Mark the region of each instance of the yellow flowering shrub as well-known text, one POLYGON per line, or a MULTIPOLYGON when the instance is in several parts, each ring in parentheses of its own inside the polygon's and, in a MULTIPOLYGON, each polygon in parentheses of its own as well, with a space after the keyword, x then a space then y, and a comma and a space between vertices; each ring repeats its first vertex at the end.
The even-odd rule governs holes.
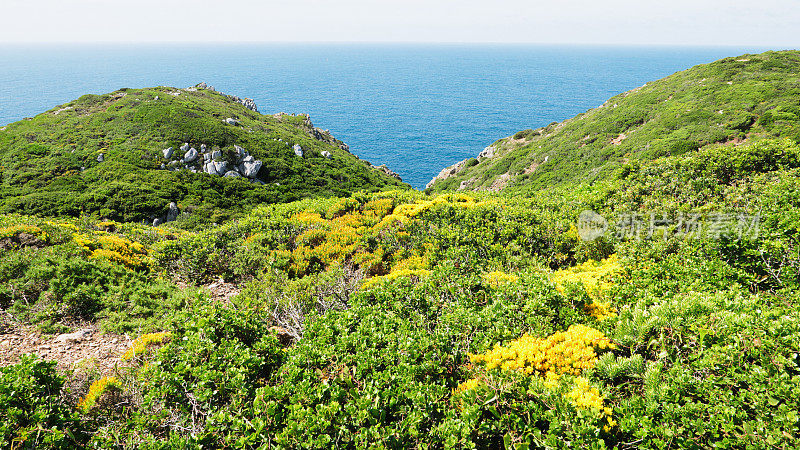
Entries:
POLYGON ((161 344, 167 342, 170 337, 170 332, 160 332, 158 333, 153 333, 145 334, 133 341, 131 345, 122 356, 121 359, 125 361, 129 360, 138 355, 144 354, 150 346, 161 344))
POLYGON ((484 274, 482 278, 488 284, 493 287, 497 287, 508 284, 518 281, 519 277, 515 275, 505 273, 501 271, 495 271, 484 274))
POLYGON ((95 406, 100 397, 110 389, 120 389, 121 387, 118 379, 113 376, 105 376, 93 382, 85 396, 78 402, 77 407, 85 413, 95 406))
POLYGON ((147 252, 143 245, 120 236, 99 232, 94 236, 85 234, 73 233, 73 240, 88 253, 90 258, 95 258, 106 259, 123 265, 132 269, 141 267, 144 263, 144 258, 147 252))
POLYGON ((606 432, 610 431, 610 428, 617 424, 612 417, 612 408, 604 406, 604 399, 600 394, 598 389, 589 384, 589 380, 583 377, 575 377, 575 387, 565 395, 574 405, 578 408, 596 411, 600 419, 606 418, 606 423, 603 427, 606 432))
POLYGON ((0 239, 13 237, 23 233, 29 234, 37 237, 41 239, 47 239, 47 233, 40 228, 36 226, 22 224, 24 225, 14 225, 0 228, 0 239))
POLYGON ((616 316, 616 312, 609 302, 602 302, 603 294, 613 286, 613 277, 622 271, 622 266, 617 255, 613 254, 599 262, 591 260, 579 265, 570 268, 557 271, 552 274, 551 278, 560 292, 564 292, 564 286, 568 283, 577 283, 583 285, 588 295, 593 299, 593 303, 586 305, 586 312, 599 320, 602 320, 616 316))
POLYGON ((324 222, 320 214, 311 212, 304 211, 300 211, 293 215, 290 220, 298 222, 302 224, 312 224, 324 222))
POLYGON ((453 390, 452 395, 457 395, 476 388, 480 385, 480 381, 476 378, 472 378, 461 383, 453 390))
POLYGON ((497 345, 491 350, 483 354, 475 355, 470 355, 471 363, 483 363, 487 369, 499 368, 503 370, 520 370, 527 374, 537 374, 547 377, 559 376, 563 374, 581 375, 582 370, 594 367, 597 359, 597 351, 617 348, 602 332, 584 325, 571 325, 568 330, 557 332, 545 338, 539 338, 527 335, 511 342, 506 346, 497 345))
POLYGON ((366 290, 377 285, 384 281, 389 281, 404 277, 411 277, 422 278, 428 276, 432 271, 428 270, 429 264, 427 258, 423 256, 413 256, 400 261, 394 265, 388 274, 371 278, 367 280, 362 287, 366 290))

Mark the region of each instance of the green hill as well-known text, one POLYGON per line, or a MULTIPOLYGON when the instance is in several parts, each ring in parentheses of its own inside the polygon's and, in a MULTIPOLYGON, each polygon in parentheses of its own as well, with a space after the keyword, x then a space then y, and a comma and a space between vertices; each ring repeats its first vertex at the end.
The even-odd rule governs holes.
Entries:
POLYGON ((445 170, 430 186, 431 191, 462 190, 505 190, 526 192, 556 186, 607 179, 623 166, 662 157, 691 153, 708 146, 736 146, 767 137, 786 137, 800 142, 800 51, 782 51, 728 58, 688 69, 611 98, 602 105, 570 119, 534 130, 526 130, 495 142, 476 159, 466 160, 445 170))
POLYGON ((53 216, 74 216, 85 214, 125 221, 152 221, 167 214, 172 201, 195 222, 221 221, 257 204, 290 201, 313 196, 338 196, 361 190, 406 187, 401 181, 349 153, 347 146, 325 131, 315 128, 306 115, 263 115, 255 111, 254 104, 215 91, 201 84, 199 88, 179 89, 164 87, 141 89, 123 89, 104 95, 87 95, 29 119, 25 119, 0 128, 0 211, 53 216), (253 177, 239 177, 241 169, 226 177, 204 173, 204 152, 213 155, 218 167, 230 171, 248 154, 252 156, 249 169, 253 177), (191 147, 197 149, 197 159, 188 164, 181 162, 191 147), (165 158, 164 149, 173 148, 172 158, 165 158))

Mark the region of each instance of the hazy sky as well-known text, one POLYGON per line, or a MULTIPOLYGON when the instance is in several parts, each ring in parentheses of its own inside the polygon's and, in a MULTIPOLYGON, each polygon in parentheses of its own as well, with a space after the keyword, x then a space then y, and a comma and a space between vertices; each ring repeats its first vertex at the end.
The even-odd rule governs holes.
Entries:
POLYGON ((776 48, 800 48, 800 0, 551 0, 546 2, 530 0, 283 0, 279 1, 257 0, 1 0, 0 42, 104 42, 215 41, 360 41, 564 43, 770 46, 776 48))

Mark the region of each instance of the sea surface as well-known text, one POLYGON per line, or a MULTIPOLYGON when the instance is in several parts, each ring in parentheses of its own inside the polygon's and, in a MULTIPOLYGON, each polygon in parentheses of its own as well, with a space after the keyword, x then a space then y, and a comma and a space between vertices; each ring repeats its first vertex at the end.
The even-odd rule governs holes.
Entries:
POLYGON ((99 45, 0 45, 0 126, 44 111, 88 93, 101 94, 125 87, 134 88, 164 85, 184 88, 203 81, 226 93, 255 99, 261 113, 309 113, 314 124, 349 144, 352 152, 374 164, 386 164, 416 188, 421 188, 444 167, 474 155, 496 140, 522 130, 560 121, 602 104, 607 98, 684 69, 725 57, 768 50, 763 48, 582 47, 578 46, 407 44, 193 44, 99 45))

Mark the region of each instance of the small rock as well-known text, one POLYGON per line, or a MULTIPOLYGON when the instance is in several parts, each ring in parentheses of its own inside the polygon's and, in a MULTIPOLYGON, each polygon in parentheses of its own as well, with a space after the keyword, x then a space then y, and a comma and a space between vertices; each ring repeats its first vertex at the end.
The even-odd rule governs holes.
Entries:
POLYGON ((101 162, 100 163, 104 161, 104 153, 103 155, 102 153, 97 156, 97 162, 101 162))
POLYGON ((325 150, 321 152, 321 155, 327 159, 330 159, 331 157, 331 153, 325 150))
POLYGON ((302 147, 298 144, 294 144, 292 148, 296 156, 301 157, 303 156, 303 151, 302 147))
POLYGON ((157 218, 153 220, 152 225, 154 227, 161 225, 163 223, 162 219, 158 218, 157 218))
POLYGON ((172 156, 174 152, 172 147, 169 147, 169 148, 162 150, 163 155, 165 159, 170 159, 172 156))
POLYGON ((84 329, 71 333, 58 335, 55 339, 55 342, 79 342, 84 340, 88 338, 92 335, 93 331, 92 329, 84 329))
POLYGON ((201 146, 200 151, 202 152, 206 152, 207 148, 206 144, 201 144, 201 146))
POLYGON ((180 148, 181 151, 184 152, 188 151, 188 150, 190 147, 191 146, 187 143, 184 143, 180 148))
POLYGON ((239 124, 239 121, 235 119, 231 118, 227 118, 226 117, 225 122, 230 125, 234 125, 234 126, 239 124))
POLYGON ((233 170, 231 170, 224 174, 223 177, 228 178, 240 178, 241 176, 237 171, 233 170))

